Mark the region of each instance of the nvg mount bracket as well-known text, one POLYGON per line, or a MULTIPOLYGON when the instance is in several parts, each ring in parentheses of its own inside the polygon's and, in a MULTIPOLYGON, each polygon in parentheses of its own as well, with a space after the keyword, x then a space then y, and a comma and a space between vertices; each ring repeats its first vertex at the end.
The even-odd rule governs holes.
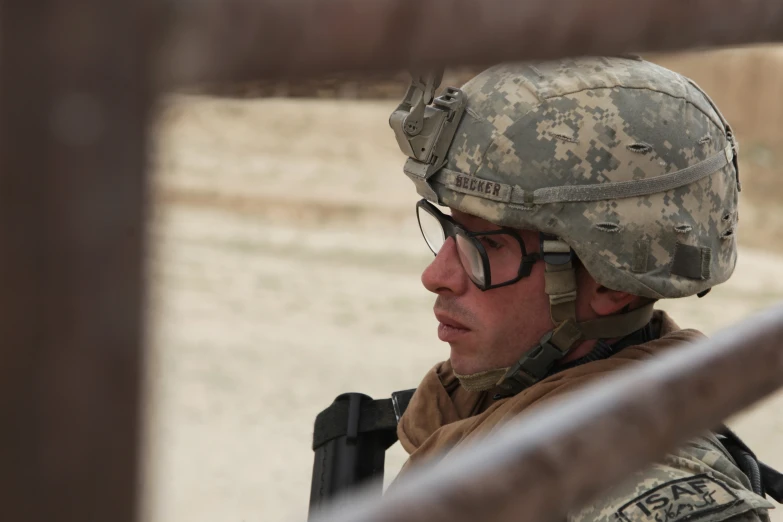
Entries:
POLYGON ((404 99, 390 117, 389 123, 394 131, 400 149, 413 160, 421 164, 425 179, 430 177, 445 164, 447 152, 466 107, 467 97, 461 90, 449 87, 438 97, 434 99, 434 94, 442 79, 443 71, 421 75, 413 73, 404 99))

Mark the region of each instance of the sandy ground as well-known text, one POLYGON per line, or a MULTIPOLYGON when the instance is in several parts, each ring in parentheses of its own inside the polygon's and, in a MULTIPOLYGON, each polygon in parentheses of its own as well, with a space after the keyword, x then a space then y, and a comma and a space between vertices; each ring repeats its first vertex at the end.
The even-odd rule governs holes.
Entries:
MULTIPOLYGON (((380 399, 395 390, 414 387, 432 364, 448 355, 447 347, 437 340, 430 296, 419 284, 419 274, 429 260, 411 212, 417 196, 400 169, 402 161, 386 122, 392 103, 256 101, 246 102, 178 98, 167 101, 158 135, 155 217, 151 226, 154 246, 149 268, 152 285, 147 427, 149 443, 145 478, 146 520, 157 522, 240 522, 305 520, 312 465, 310 445, 313 417, 341 392, 360 391, 380 399)), ((711 333, 783 298, 783 256, 743 247, 735 276, 704 299, 684 299, 665 304, 680 324, 711 333)), ((730 421, 764 461, 783 470, 783 454, 778 443, 783 432, 783 394, 777 395, 730 421)), ((387 476, 394 476, 405 458, 398 444, 387 455, 387 476)), ((783 509, 779 509, 774 520, 783 522, 783 509)))

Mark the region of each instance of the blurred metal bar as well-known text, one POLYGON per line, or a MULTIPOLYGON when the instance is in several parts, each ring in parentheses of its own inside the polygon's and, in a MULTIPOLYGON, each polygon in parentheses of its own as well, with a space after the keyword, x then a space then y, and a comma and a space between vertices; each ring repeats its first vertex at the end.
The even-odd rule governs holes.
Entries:
POLYGON ((566 513, 585 504, 632 472, 657 459, 694 435, 718 426, 722 420, 757 401, 783 385, 783 307, 778 306, 696 345, 674 350, 648 362, 617 374, 570 397, 565 397, 523 417, 475 445, 455 450, 437 466, 413 471, 379 499, 368 494, 347 497, 309 520, 316 522, 427 522, 438 519, 453 522, 535 522, 564 520, 566 513))
POLYGON ((158 81, 165 86, 175 86, 272 78, 310 77, 328 72, 389 70, 445 65, 476 65, 503 61, 554 58, 567 55, 614 54, 636 51, 668 51, 708 46, 722 46, 783 41, 783 1, 770 0, 549 0, 200 0, 175 3, 167 50, 158 66, 158 81))
POLYGON ((150 108, 147 1, 63 0, 1 0, 0 11, 0 299, 0 519, 15 522, 49 521, 68 522, 101 521, 130 522, 136 519, 140 424, 140 370, 141 366, 146 139, 145 130, 150 108))

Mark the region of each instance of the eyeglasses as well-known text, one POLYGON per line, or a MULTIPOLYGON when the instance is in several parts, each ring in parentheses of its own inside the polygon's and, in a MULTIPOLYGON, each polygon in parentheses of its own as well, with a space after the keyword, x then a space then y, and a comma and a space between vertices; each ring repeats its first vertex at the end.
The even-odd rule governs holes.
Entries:
POLYGON ((450 216, 444 214, 426 200, 421 200, 416 205, 418 222, 423 236, 431 251, 436 255, 449 237, 454 238, 461 263, 472 282, 483 291, 512 284, 530 275, 533 265, 542 257, 537 253, 527 254, 522 238, 515 230, 506 228, 482 232, 473 232, 466 229, 450 216))

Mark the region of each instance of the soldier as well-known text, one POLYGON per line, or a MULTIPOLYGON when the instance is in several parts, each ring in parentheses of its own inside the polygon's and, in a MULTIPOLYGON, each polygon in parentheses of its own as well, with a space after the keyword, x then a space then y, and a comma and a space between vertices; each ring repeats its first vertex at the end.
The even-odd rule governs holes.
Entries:
MULTIPOLYGON (((635 57, 571 59, 537 64, 507 64, 489 68, 459 89, 448 89, 430 105, 439 77, 414 79, 405 100, 389 119, 401 148, 409 157, 404 169, 423 198, 416 206, 421 231, 435 258, 422 275, 423 286, 437 296, 434 307, 439 339, 450 344, 450 358, 427 373, 398 424, 398 437, 410 455, 399 481, 411 466, 469 441, 558 395, 703 336, 695 330, 681 329, 666 313, 652 309, 657 299, 704 295, 731 276, 737 259, 736 236, 739 183, 736 144, 729 125, 709 97, 686 77, 635 57)), ((604 497, 569 518, 575 521, 769 521, 767 510, 774 507, 717 435, 709 432, 625 481, 604 497)))

